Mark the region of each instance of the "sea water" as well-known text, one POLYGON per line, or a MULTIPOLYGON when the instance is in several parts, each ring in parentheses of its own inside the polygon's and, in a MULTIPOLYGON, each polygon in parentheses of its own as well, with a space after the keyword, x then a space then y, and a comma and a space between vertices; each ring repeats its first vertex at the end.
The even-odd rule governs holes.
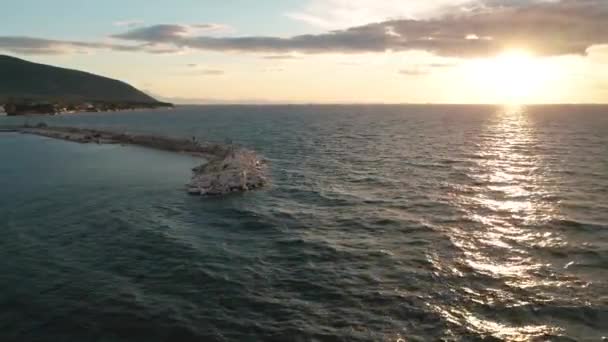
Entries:
POLYGON ((258 151, 269 160, 273 184, 263 190, 217 198, 189 197, 184 189, 191 172, 201 161, 187 156, 122 145, 86 145, 12 133, 0 133, 0 340, 5 341, 306 341, 489 340, 601 340, 608 332, 608 106, 201 106, 149 112, 92 113, 54 117, 0 118, 0 125, 44 122, 54 125, 86 127, 237 143, 258 151))

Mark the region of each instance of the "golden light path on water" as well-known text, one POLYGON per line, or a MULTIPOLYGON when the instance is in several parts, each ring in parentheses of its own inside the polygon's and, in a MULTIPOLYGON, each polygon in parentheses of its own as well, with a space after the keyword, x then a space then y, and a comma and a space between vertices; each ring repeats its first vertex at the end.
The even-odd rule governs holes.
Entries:
MULTIPOLYGON (((531 304, 521 294, 544 286, 560 286, 561 280, 549 280, 541 275, 541 269, 548 267, 527 252, 527 248, 565 245, 560 236, 551 232, 529 229, 533 226, 559 218, 558 202, 551 200, 555 190, 551 180, 546 178, 548 167, 536 151, 538 145, 534 126, 527 114, 524 106, 509 105, 504 107, 487 124, 480 140, 472 166, 465 171, 474 185, 461 185, 463 191, 454 193, 453 198, 467 220, 472 222, 471 227, 450 227, 448 234, 452 243, 462 251, 461 258, 454 263, 461 266, 451 270, 461 276, 471 272, 500 281, 504 286, 483 289, 463 288, 454 290, 463 292, 472 301, 490 308, 498 304, 505 307, 517 307, 531 304)), ((433 309, 448 321, 480 334, 513 341, 524 340, 549 334, 559 334, 561 330, 557 327, 529 324, 509 325, 479 316, 461 306, 448 306, 434 305, 433 309)), ((536 303, 552 300, 540 294, 530 299, 536 303)))

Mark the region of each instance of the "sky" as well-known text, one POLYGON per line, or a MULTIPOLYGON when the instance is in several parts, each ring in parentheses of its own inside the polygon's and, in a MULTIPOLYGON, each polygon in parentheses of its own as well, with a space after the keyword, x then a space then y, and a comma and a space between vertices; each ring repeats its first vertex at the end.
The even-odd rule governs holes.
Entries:
POLYGON ((20 0, 4 2, 0 38, 0 52, 32 61, 83 70, 126 81, 158 98, 179 103, 608 103, 608 0, 233 0, 229 1, 211 0, 20 0))

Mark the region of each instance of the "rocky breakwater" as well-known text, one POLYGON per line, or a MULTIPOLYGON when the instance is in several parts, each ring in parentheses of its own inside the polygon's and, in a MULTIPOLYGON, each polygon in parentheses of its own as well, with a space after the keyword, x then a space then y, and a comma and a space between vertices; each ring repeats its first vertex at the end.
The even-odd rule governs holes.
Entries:
POLYGON ((233 192, 239 192, 246 191, 262 187, 268 183, 266 172, 266 165, 265 161, 261 159, 252 151, 241 149, 230 149, 225 155, 216 157, 212 159, 207 163, 193 169, 194 174, 191 182, 189 186, 189 193, 196 195, 221 195, 233 192))
POLYGON ((210 143, 203 143, 194 138, 190 139, 181 139, 152 135, 141 135, 68 127, 51 127, 40 124, 34 127, 27 127, 15 128, 14 130, 23 134, 30 134, 81 143, 113 144, 134 145, 161 150, 188 154, 194 156, 203 158, 207 161, 200 166, 193 169, 193 175, 187 191, 195 195, 222 195, 235 192, 242 192, 262 187, 268 183, 266 162, 253 151, 229 145, 210 143))

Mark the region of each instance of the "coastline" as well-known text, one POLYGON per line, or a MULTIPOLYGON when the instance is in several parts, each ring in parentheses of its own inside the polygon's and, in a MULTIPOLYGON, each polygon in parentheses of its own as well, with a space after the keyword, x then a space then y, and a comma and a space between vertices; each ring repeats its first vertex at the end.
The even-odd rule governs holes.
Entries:
POLYGON ((4 113, 0 113, 0 117, 20 117, 43 116, 75 115, 87 114, 104 113, 136 112, 143 111, 167 110, 171 110, 175 109, 175 105, 168 106, 144 107, 123 108, 111 109, 100 109, 90 110, 86 109, 68 110, 59 110, 51 111, 51 110, 39 112, 32 111, 30 112, 21 112, 14 114, 4 113))

